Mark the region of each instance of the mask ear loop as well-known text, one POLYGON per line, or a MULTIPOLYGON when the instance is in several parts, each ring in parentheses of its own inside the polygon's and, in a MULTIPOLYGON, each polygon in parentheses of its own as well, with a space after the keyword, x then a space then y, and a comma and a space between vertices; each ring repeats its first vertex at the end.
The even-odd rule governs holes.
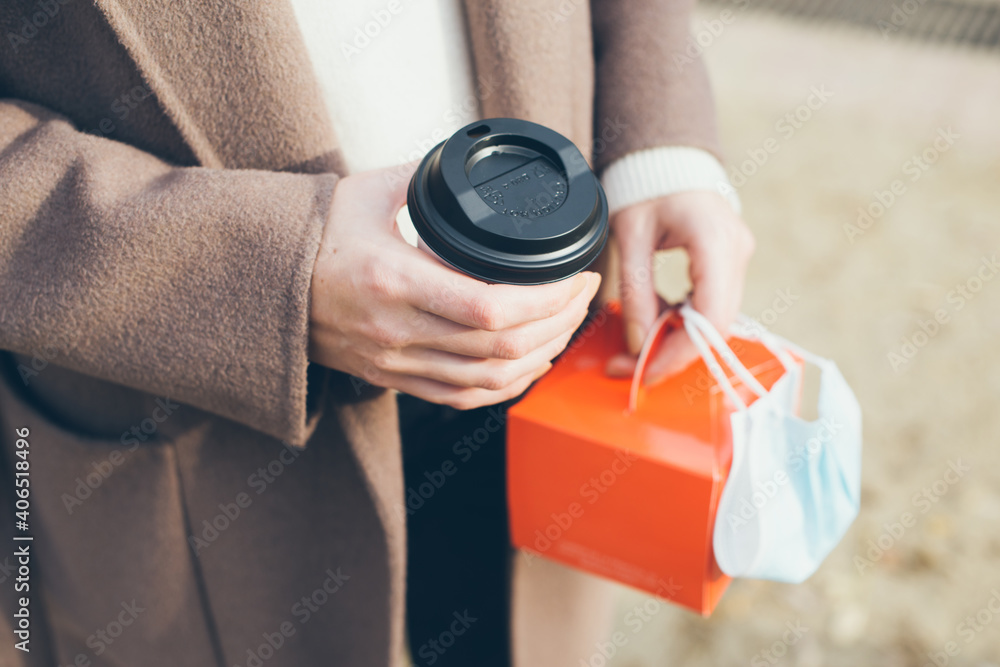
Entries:
POLYGON ((792 370, 795 366, 794 361, 788 354, 790 352, 821 369, 828 360, 804 349, 800 346, 768 330, 758 323, 745 315, 741 314, 738 319, 738 323, 743 325, 745 330, 732 332, 743 337, 757 339, 783 363, 788 370, 792 370))
POLYGON ((788 350, 791 348, 791 343, 783 339, 769 331, 761 325, 744 314, 740 314, 730 330, 731 334, 750 340, 757 340, 781 362, 787 372, 793 374, 798 372, 798 367, 788 350))
POLYGON ((686 329, 691 336, 691 330, 696 328, 726 364, 743 383, 759 398, 765 397, 769 393, 743 364, 714 327, 705 317, 693 309, 688 302, 681 307, 681 313, 684 318, 686 329))
MULTIPOLYGON (((685 313, 684 318, 685 329, 692 342, 698 350, 707 367, 719 386, 738 410, 742 412, 747 409, 747 405, 735 390, 712 351, 711 347, 691 319, 685 313)), ((723 357, 723 361, 728 361, 723 357)))

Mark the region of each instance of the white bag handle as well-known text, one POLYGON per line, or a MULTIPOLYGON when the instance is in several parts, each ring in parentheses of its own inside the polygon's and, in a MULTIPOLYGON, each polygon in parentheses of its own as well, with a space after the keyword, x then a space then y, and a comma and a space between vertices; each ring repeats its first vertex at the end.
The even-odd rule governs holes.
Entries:
POLYGON ((653 346, 660 337, 668 322, 675 313, 675 308, 670 308, 662 313, 654 322, 643 343, 631 381, 627 414, 631 414, 635 412, 638 402, 638 397, 642 381, 653 346))
MULTIPOLYGON (((647 334, 637 360, 630 387, 629 400, 627 415, 635 412, 642 383, 652 350, 655 344, 661 337, 669 322, 679 311, 682 303, 669 308, 660 314, 651 327, 647 334)), ((704 352, 709 349, 702 336, 696 332, 692 338, 705 360, 706 364, 718 366, 715 357, 710 351, 704 352)), ((742 402, 730 385, 728 393, 737 405, 741 406, 742 402)))

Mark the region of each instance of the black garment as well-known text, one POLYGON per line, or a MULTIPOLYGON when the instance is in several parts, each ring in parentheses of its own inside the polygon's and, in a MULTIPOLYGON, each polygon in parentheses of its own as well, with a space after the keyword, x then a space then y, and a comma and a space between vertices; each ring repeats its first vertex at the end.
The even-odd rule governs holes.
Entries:
POLYGON ((505 456, 507 404, 460 412, 400 393, 398 398, 403 449, 408 535, 407 610, 409 639, 415 666, 508 667, 510 663, 510 577, 512 562, 508 529, 505 456))

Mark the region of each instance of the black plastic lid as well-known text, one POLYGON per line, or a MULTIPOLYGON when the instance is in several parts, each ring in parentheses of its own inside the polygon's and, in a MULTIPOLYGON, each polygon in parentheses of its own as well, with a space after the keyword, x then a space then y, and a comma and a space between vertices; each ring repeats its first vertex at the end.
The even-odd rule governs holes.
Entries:
POLYGON ((608 204, 601 185, 577 147, 562 135, 538 124, 511 118, 495 118, 469 124, 430 151, 423 159, 409 185, 407 201, 411 219, 421 238, 440 258, 461 271, 490 283, 537 284, 561 280, 584 270, 602 250, 608 237, 608 204))

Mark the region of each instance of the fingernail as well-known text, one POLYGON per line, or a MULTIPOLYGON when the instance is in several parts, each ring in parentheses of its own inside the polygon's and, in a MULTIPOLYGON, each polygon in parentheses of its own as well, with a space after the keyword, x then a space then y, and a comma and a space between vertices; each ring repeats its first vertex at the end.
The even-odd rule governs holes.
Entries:
POLYGON ((634 374, 635 368, 635 359, 624 355, 617 355, 609 360, 605 367, 605 372, 608 376, 620 378, 623 377, 630 377, 634 374))
POLYGON ((643 386, 649 387, 658 384, 665 379, 666 379, 667 375, 660 373, 654 374, 649 374, 643 378, 643 386))
POLYGON ((630 353, 637 356, 641 351, 645 338, 645 332, 642 326, 635 322, 630 322, 627 324, 626 335, 627 345, 630 353))
POLYGON ((540 378, 548 372, 552 368, 553 364, 550 362, 543 367, 539 369, 533 377, 532 382, 540 378))
POLYGON ((644 386, 652 386, 658 384, 677 373, 677 369, 673 367, 673 364, 669 364, 665 366, 661 365, 657 368, 647 371, 643 380, 644 386))
POLYGON ((584 291, 588 309, 590 304, 594 299, 599 291, 600 283, 599 276, 598 279, 588 279, 587 286, 584 291))
POLYGON ((589 279, 586 273, 579 273, 574 277, 573 288, 574 295, 577 295, 586 288, 589 283, 589 279))
POLYGON ((653 386, 675 375, 683 370, 684 366, 677 360, 671 360, 655 369, 647 371, 643 381, 644 386, 653 386))

